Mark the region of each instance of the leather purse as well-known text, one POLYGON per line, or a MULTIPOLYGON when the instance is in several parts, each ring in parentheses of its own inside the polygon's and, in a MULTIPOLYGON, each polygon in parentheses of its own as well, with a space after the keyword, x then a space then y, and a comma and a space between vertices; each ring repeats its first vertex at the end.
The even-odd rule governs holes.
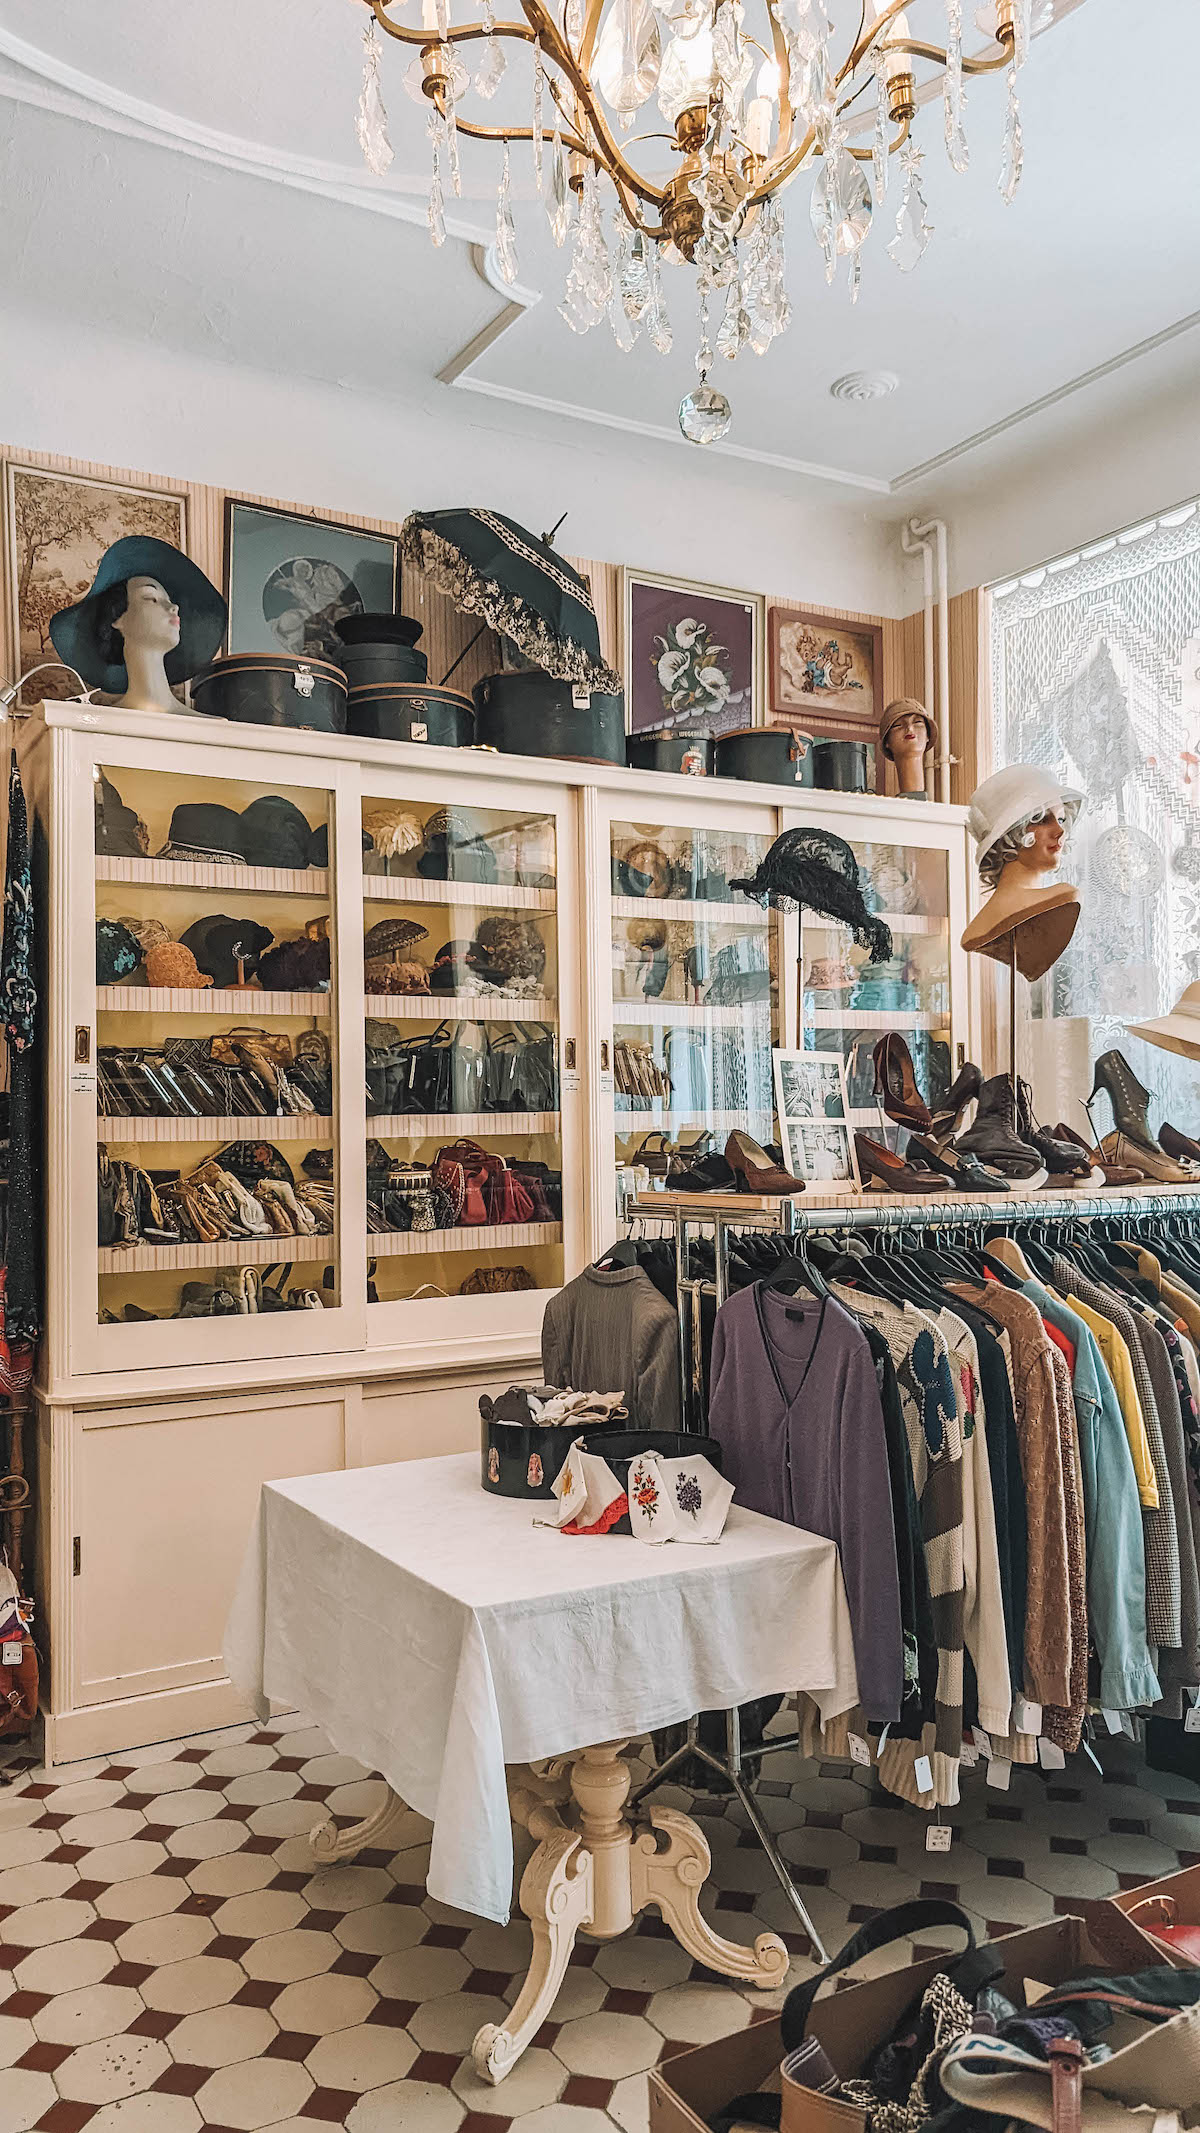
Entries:
POLYGON ((487 1190, 487 1214, 489 1222, 495 1225, 528 1223, 534 1219, 534 1202, 525 1182, 499 1158, 489 1158, 489 1172, 487 1190))
POLYGON ((1176 1899, 1165 1896, 1151 1896, 1143 1899, 1125 1914, 1149 1937, 1162 1945, 1177 1962, 1183 1966, 1200 1968, 1200 1923, 1179 1922, 1176 1899))
POLYGON ((490 1219, 485 1194, 489 1173, 489 1157, 480 1145, 468 1139, 460 1139, 437 1152, 432 1172, 434 1182, 445 1190, 455 1205, 455 1221, 458 1226, 485 1225, 490 1219))

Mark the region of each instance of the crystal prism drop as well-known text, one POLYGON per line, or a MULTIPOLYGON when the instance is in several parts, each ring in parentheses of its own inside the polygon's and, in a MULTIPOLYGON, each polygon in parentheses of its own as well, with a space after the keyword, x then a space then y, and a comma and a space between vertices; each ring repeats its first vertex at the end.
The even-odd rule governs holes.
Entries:
POLYGON ((962 0, 947 0, 948 32, 945 73, 943 80, 944 133, 947 152, 952 168, 960 174, 968 168, 969 154, 963 119, 966 98, 963 81, 962 58, 962 37, 963 21, 962 0))
POLYGON ((507 61, 502 45, 494 34, 494 17, 491 0, 483 0, 483 17, 487 35, 484 41, 482 59, 474 84, 477 93, 486 100, 494 95, 506 71, 507 61))
POLYGON ((645 315, 645 323, 650 340, 657 353, 664 355, 670 353, 673 343, 673 334, 666 308, 661 279, 660 245, 650 242, 646 250, 646 262, 649 294, 645 315))
POLYGON ((926 250, 932 231, 920 182, 922 151, 910 140, 903 152, 902 158, 905 175, 905 188, 896 222, 896 231, 887 248, 889 255, 902 272, 913 271, 926 250))
POLYGON ((1031 0, 1016 0, 1014 16, 1013 66, 1019 68, 1024 64, 1028 56, 1031 28, 1031 0))
POLYGON ((862 268, 861 250, 856 250, 851 259, 848 276, 849 299, 852 305, 857 303, 860 289, 862 268))
POLYGON ((432 143, 432 171, 427 216, 431 240, 435 247, 441 247, 446 237, 441 159, 444 122, 438 112, 431 108, 428 116, 427 131, 432 143))
POLYGON ((735 280, 730 286, 725 310, 714 343, 716 355, 733 362, 750 337, 751 320, 743 302, 742 288, 735 280))
POLYGON ((635 323, 644 316, 651 299, 651 285, 646 253, 646 241, 641 230, 632 230, 619 203, 613 213, 614 230, 619 240, 615 274, 617 294, 628 318, 635 323))
POLYGON ((872 213, 870 191, 861 168, 842 143, 831 139, 812 193, 810 212, 812 226, 825 254, 827 279, 831 281, 837 258, 856 250, 868 234, 872 213))
POLYGON ((384 176, 392 163, 394 154, 388 134, 387 115, 382 94, 379 65, 380 55, 375 17, 363 32, 364 62, 362 87, 356 115, 356 135, 367 167, 376 176, 384 176))
POLYGON ((876 66, 876 109, 872 148, 872 166, 874 201, 877 206, 882 205, 886 197, 889 169, 889 121, 886 74, 881 60, 876 66))
POLYGON ((583 14, 581 0, 567 0, 564 20, 564 24, 567 41, 573 51, 577 51, 582 37, 583 27, 583 14))
POLYGON ((623 116, 632 115, 649 99, 658 83, 662 57, 661 29, 651 0, 610 0, 608 15, 596 49, 592 75, 610 109, 623 116))
POLYGON ((551 148, 551 164, 546 209, 552 235, 557 246, 562 247, 569 226, 571 198, 568 182, 565 154, 559 129, 556 125, 551 148))
POLYGON ((502 278, 509 287, 515 282, 517 274, 517 261, 515 228, 511 208, 510 185, 510 150, 507 141, 504 146, 501 183, 497 203, 495 254, 502 278))
POLYGON ((743 7, 740 0, 720 0, 713 17, 712 41, 714 62, 718 76, 724 87, 725 110, 732 115, 738 114, 754 66, 754 49, 742 34, 743 7))
POLYGON ((1008 69, 1008 96, 1001 169, 998 182, 1002 198, 1010 204, 1015 196, 1023 170, 1023 136, 1016 82, 1016 63, 1008 69))
POLYGON ((539 194, 543 192, 544 174, 544 104, 545 76, 542 46, 539 38, 534 41, 534 85, 532 131, 532 147, 535 184, 539 194))
POLYGON ((726 396, 702 382, 698 387, 684 396, 680 403, 678 417, 681 432, 687 440, 700 445, 710 444, 724 438, 730 427, 733 415, 726 396))
POLYGON ((604 232, 595 170, 590 161, 585 168, 571 260, 559 313, 572 330, 581 334, 590 330, 606 315, 613 293, 613 279, 604 232))
POLYGON ((445 137, 452 193, 457 197, 461 196, 462 188, 455 101, 453 95, 448 92, 446 101, 445 124, 445 137))

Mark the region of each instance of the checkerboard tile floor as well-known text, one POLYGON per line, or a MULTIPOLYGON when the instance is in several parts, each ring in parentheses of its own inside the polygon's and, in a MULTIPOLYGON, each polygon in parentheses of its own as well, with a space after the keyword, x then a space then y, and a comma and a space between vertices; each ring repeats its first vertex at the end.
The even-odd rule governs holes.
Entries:
MULTIPOLYGON (((315 1871, 306 1834, 326 1813, 356 1821, 379 1801, 380 1786, 299 1716, 47 1771, 31 1766, 0 1791, 0 2133, 217 2133, 270 2127, 281 2133, 336 2126, 363 2133, 645 2133, 647 2070, 681 2048, 740 2029, 783 1997, 739 1990, 694 1966, 654 1917, 614 1945, 579 1945, 551 2021, 500 2088, 481 2085, 470 2068, 469 2043, 482 2022, 502 2019, 526 1968, 530 1934, 520 1917, 503 1929, 448 1910, 424 1894, 428 1825, 411 1814, 396 1853, 365 1852, 352 1864, 315 1871)), ((986 1788, 981 1771, 968 1775, 949 1855, 926 1853, 923 1822, 851 1765, 801 1766, 784 1752, 767 1759, 760 1799, 831 1950, 874 1908, 923 1891, 960 1899, 982 1932, 1010 1930, 1200 1859, 1200 1786, 1148 1771, 1124 1741, 1106 1747, 1104 1779, 1080 1755, 1063 1774, 1016 1771, 1008 1794, 986 1788)), ((797 1977, 807 1972, 807 1944, 737 1806, 700 1802, 715 1866, 705 1904, 725 1935, 749 1940, 763 1924, 785 1933, 797 1977)), ((664 1786, 662 1804, 691 1805, 689 1795, 664 1786)), ((865 1967, 909 1958, 903 1947, 865 1967)))

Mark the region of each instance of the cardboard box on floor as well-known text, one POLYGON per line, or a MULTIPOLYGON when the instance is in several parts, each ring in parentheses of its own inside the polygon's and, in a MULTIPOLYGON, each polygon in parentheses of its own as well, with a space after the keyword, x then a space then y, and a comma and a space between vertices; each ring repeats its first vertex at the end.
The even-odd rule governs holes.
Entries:
MULTIPOLYGON (((780 2024, 776 2018, 674 2058, 650 2073, 650 2133, 705 2133, 710 2120, 737 2096, 757 2090, 783 2092, 782 2133, 865 2133, 866 2119, 854 2106, 780 2080, 780 2024)), ((856 2076, 947 1960, 945 1953, 836 1992, 814 2004, 807 2031, 818 2039, 842 2080, 856 2076)), ((1003 1958, 1005 1980, 1019 1992, 1028 1978, 1051 1987, 1078 1973, 1100 1965, 1082 1920, 1070 1917, 1013 1933, 994 1944, 1003 1958)))
POLYGON ((1200 1866, 1192 1866, 1086 1907, 1088 1928, 1095 1945, 1101 1949, 1110 1965, 1118 1959, 1126 1970, 1164 1964, 1188 1971, 1198 1966, 1141 1927, 1133 1915, 1148 1898, 1167 1898, 1175 1904, 1175 1924, 1200 1929, 1200 1866))

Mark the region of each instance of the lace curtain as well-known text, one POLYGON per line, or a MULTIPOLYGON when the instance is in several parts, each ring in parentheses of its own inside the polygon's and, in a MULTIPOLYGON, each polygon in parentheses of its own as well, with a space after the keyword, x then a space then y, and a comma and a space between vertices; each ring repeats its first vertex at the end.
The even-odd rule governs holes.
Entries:
MULTIPOLYGON (((1062 1119, 1083 1130, 1079 1099, 1090 1091, 1095 1057, 1115 1045, 1152 1093, 1151 1125, 1165 1116, 1189 1132, 1200 1122, 1200 1068, 1129 1035, 1125 1024, 1167 1012, 1185 986, 1200 979, 1200 503, 1194 503, 990 590, 994 765, 1024 762, 1045 766, 1086 795, 1061 872, 1080 889, 1082 912, 1073 940, 1058 964, 1018 1002, 1018 1057, 1044 1122, 1062 1119)), ((1109 1130, 1108 1103, 1097 1100, 1096 1127, 1109 1130)))

